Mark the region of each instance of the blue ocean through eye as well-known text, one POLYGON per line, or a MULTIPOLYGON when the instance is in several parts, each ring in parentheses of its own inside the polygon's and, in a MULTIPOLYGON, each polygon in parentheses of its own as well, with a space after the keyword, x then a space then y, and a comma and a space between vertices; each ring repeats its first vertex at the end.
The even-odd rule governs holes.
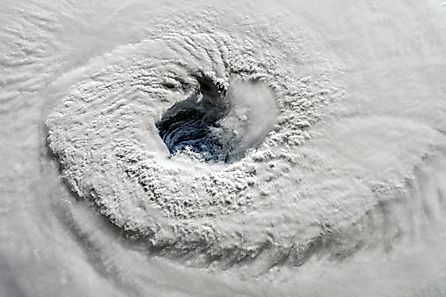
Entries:
POLYGON ((199 85, 197 89, 189 98, 175 104, 164 113, 161 120, 155 123, 160 135, 167 147, 171 156, 174 155, 180 151, 188 149, 199 154, 204 161, 217 161, 229 162, 229 155, 231 147, 222 142, 215 132, 220 126, 219 122, 230 112, 230 102, 225 96, 225 90, 220 87, 211 78, 199 76, 196 78, 199 85))

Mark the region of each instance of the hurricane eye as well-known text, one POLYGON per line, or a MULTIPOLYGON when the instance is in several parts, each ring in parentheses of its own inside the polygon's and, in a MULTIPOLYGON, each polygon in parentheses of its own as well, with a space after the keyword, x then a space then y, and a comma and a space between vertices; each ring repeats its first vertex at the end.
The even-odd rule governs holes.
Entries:
POLYGON ((216 162, 231 163, 241 159, 245 156, 246 151, 260 144, 271 129, 276 117, 274 100, 271 90, 258 81, 233 81, 229 83, 228 90, 217 83, 211 78, 203 76, 197 78, 198 88, 186 99, 176 103, 164 112, 160 120, 155 123, 160 136, 167 148, 171 157, 184 151, 193 152, 194 156, 205 162, 216 162))
POLYGON ((199 154, 204 161, 220 161, 229 162, 228 156, 231 148, 223 143, 216 134, 215 130, 220 127, 219 121, 225 117, 230 112, 230 103, 228 99, 215 83, 209 78, 201 78, 197 80, 199 84, 199 88, 188 98, 175 104, 164 112, 161 119, 155 124, 159 132, 160 136, 166 145, 170 155, 174 155, 178 152, 187 149, 199 154))

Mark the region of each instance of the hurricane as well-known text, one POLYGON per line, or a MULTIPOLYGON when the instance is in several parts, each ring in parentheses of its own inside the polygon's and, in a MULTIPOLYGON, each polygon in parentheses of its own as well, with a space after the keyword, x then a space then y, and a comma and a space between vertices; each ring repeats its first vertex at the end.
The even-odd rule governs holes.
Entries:
POLYGON ((365 1, 293 1, 223 2, 203 0, 188 3, 176 1, 5 1, 0 8, 0 79, 1 163, 0 296, 256 296, 411 296, 446 296, 446 233, 446 88, 444 84, 446 40, 442 33, 446 28, 446 5, 437 1, 395 1, 388 3, 365 1))

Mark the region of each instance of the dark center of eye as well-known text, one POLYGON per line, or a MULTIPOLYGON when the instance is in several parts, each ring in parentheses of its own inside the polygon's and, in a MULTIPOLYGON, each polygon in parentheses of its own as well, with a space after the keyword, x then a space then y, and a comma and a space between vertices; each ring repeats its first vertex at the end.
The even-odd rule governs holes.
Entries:
POLYGON ((225 96, 225 91, 216 84, 211 78, 204 76, 196 77, 199 86, 196 91, 188 98, 182 101, 176 103, 163 114, 161 119, 156 124, 160 136, 166 145, 171 155, 174 155, 182 150, 188 149, 201 155, 203 160, 219 162, 217 161, 229 162, 229 157, 231 149, 221 141, 215 132, 219 127, 219 121, 225 117, 230 111, 230 103, 225 96))

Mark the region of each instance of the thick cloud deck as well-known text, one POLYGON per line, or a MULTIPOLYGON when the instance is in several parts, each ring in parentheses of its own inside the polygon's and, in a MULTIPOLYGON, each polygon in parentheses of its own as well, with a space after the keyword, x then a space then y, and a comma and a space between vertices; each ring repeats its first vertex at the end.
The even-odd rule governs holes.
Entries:
MULTIPOLYGON (((259 26, 255 32, 230 34, 226 25, 208 30, 189 30, 187 20, 162 26, 151 38, 136 44, 122 46, 88 63, 94 74, 73 86, 60 107, 50 115, 47 121, 49 146, 59 159, 65 180, 78 197, 94 202, 99 211, 115 224, 167 256, 187 260, 190 265, 232 265, 236 263, 256 263, 265 268, 287 262, 299 265, 319 249, 335 242, 340 247, 332 253, 346 253, 354 249, 361 237, 351 231, 378 202, 371 184, 358 180, 356 171, 332 165, 328 148, 322 152, 300 145, 312 137, 309 132, 312 125, 318 121, 318 112, 335 97, 337 90, 322 67, 314 69, 311 76, 300 77, 298 69, 310 55, 318 56, 309 42, 305 43, 306 51, 302 49, 302 39, 284 32, 272 32, 259 26), (287 37, 277 41, 278 34, 287 37)), ((412 144, 418 157, 430 141, 429 137, 418 145, 412 144)))

